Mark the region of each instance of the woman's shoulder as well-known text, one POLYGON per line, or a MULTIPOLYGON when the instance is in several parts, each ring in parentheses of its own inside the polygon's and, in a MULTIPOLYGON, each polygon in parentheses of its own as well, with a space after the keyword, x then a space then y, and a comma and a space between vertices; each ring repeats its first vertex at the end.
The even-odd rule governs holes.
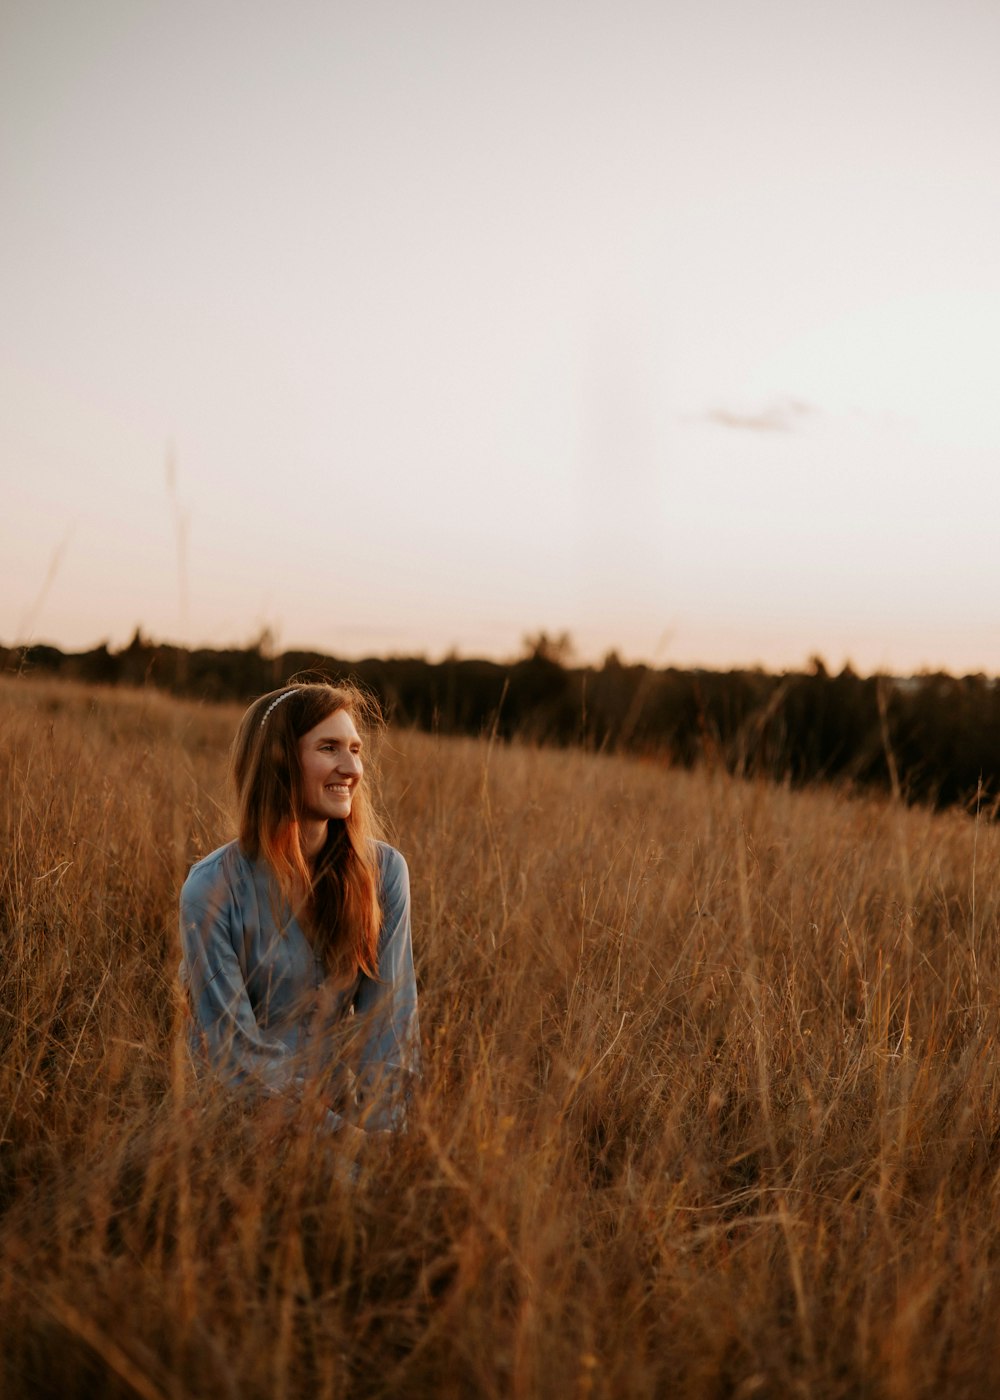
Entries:
POLYGON ((191 866, 181 891, 182 901, 204 902, 217 900, 221 886, 231 885, 246 873, 244 868, 248 866, 247 860, 241 851, 237 840, 233 840, 209 853, 191 866))
POLYGON ((409 879, 407 862, 399 850, 383 841, 375 841, 381 879, 386 888, 407 884, 409 879))

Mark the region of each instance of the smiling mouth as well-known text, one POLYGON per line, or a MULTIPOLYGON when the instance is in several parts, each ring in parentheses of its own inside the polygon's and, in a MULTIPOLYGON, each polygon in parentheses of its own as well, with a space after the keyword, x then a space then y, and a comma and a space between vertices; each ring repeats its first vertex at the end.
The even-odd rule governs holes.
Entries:
POLYGON ((351 790, 349 784, 331 784, 325 786, 325 790, 329 791, 337 795, 345 796, 349 795, 351 790))

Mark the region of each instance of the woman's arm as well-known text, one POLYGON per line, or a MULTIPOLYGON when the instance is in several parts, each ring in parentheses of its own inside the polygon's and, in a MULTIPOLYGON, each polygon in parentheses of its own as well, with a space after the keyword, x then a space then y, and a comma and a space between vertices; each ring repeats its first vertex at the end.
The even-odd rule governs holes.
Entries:
POLYGON ((260 1033, 246 987, 245 976, 230 935, 233 906, 231 891, 221 881, 215 890, 190 892, 186 883, 180 901, 180 933, 183 956, 182 977, 186 984, 196 1035, 212 1069, 233 1087, 250 1082, 263 1084, 270 1092, 283 1092, 295 1076, 287 1047, 266 1041, 260 1033))
POLYGON ((380 890, 383 917, 378 950, 378 981, 362 975, 354 1003, 356 1015, 360 1017, 359 1091, 365 1112, 365 1125, 370 1129, 401 1129, 405 1124, 407 1094, 420 1070, 419 1036, 416 983, 413 963, 409 879, 405 858, 393 848, 381 843, 379 849, 381 873, 380 890))

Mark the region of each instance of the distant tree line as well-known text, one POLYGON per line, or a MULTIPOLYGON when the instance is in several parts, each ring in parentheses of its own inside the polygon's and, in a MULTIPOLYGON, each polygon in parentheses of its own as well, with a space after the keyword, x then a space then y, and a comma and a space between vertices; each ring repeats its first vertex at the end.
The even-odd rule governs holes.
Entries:
POLYGON ((0 669, 115 685, 150 685, 184 696, 244 703, 300 672, 317 671, 333 677, 350 676, 375 694, 391 720, 446 734, 492 733, 505 740, 516 735, 540 742, 661 755, 682 766, 706 761, 749 776, 761 775, 797 784, 836 780, 900 791, 907 800, 942 806, 957 804, 995 809, 1000 801, 1000 688, 991 676, 928 674, 914 678, 860 677, 849 668, 831 676, 818 658, 805 673, 660 669, 624 663, 612 652, 599 668, 572 665, 569 638, 528 638, 523 656, 511 663, 451 657, 435 664, 417 656, 349 661, 301 650, 273 656, 263 641, 242 649, 190 650, 151 641, 137 631, 128 646, 68 654, 48 645, 0 649, 0 669))

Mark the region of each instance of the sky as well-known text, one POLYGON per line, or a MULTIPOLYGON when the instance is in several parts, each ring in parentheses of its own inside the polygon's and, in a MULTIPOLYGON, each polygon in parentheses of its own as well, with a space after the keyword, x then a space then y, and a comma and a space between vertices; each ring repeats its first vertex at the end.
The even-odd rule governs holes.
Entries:
POLYGON ((1000 160, 1000 6, 993 0, 408 0, 0 0, 0 641, 123 645, 135 631, 188 644, 245 644, 266 631, 279 648, 309 646, 334 654, 518 655, 527 634, 569 632, 581 661, 609 652, 659 665, 800 667, 815 653, 839 669, 1000 671, 1000 160))

